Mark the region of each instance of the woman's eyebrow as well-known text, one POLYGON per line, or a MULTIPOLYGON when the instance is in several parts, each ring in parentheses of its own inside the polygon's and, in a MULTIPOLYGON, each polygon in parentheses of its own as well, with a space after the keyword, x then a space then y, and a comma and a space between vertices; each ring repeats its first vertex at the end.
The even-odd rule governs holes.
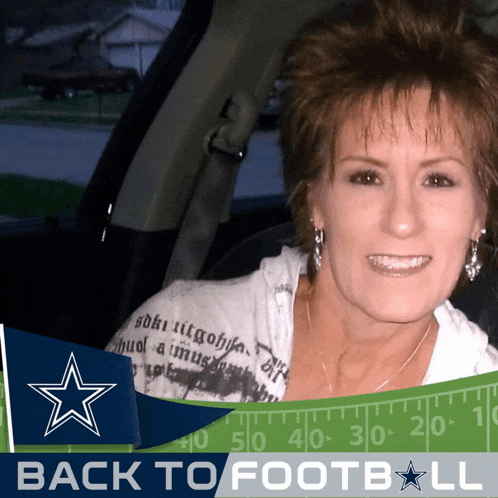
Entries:
MULTIPOLYGON (((359 161, 369 163, 376 166, 384 168, 388 168, 388 163, 366 156, 346 156, 338 161, 339 164, 343 162, 350 161, 359 161)), ((444 156, 440 157, 422 161, 421 166, 424 167, 429 167, 441 162, 453 161, 458 163, 463 166, 466 166, 463 160, 459 158, 452 156, 444 156)))
POLYGON ((437 163, 451 161, 456 162, 462 165, 462 166, 466 166, 462 159, 452 156, 445 156, 443 157, 426 160, 421 163, 422 167, 429 167, 437 163))
POLYGON ((348 161, 357 161, 366 162, 376 166, 382 167, 386 168, 388 165, 387 163, 367 156, 347 156, 343 158, 342 158, 337 162, 340 163, 348 161))

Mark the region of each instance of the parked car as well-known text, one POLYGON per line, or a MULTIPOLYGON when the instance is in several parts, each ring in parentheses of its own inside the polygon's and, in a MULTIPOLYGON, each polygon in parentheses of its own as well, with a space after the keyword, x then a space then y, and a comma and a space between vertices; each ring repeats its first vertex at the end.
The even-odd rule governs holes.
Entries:
MULTIPOLYGON (((290 213, 283 196, 255 197, 231 202, 239 164, 263 103, 280 71, 280 63, 287 44, 305 22, 325 11, 339 9, 339 0, 188 0, 180 18, 122 114, 97 165, 75 218, 59 216, 4 225, 0 230, 0 320, 8 326, 102 349, 128 316, 145 300, 174 278, 222 278, 240 275, 255 270, 263 256, 278 254, 283 243, 293 239, 290 213)), ((480 275, 461 299, 456 301, 476 322, 483 310, 496 304, 487 279, 480 275)), ((75 75, 50 86, 45 79, 46 88, 54 93, 75 85, 83 79, 75 75)), ((124 86, 128 81, 124 76, 120 80, 124 86)))
POLYGON ((133 91, 140 78, 136 69, 129 67, 116 67, 100 56, 84 57, 77 55, 72 57, 66 62, 50 66, 47 71, 33 72, 24 72, 23 77, 23 85, 36 89, 46 100, 52 100, 59 96, 65 99, 75 97, 80 90, 89 90, 105 92, 111 92, 122 91, 126 92, 133 91))

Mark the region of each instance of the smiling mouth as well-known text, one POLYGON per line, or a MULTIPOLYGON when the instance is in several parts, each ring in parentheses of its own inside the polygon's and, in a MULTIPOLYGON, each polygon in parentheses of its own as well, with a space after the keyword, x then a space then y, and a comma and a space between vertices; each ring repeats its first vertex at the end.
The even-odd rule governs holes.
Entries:
POLYGON ((367 258, 372 268, 379 273, 390 276, 407 276, 418 272, 426 267, 432 259, 430 256, 400 256, 375 254, 367 256, 367 258))

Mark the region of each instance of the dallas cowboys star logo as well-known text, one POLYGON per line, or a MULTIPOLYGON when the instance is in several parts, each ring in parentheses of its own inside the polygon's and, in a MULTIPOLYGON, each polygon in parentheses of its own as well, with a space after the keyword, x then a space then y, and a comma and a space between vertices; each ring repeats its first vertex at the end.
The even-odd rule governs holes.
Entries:
POLYGON ((400 492, 409 486, 413 486, 421 492, 422 491, 420 485, 418 481, 421 477, 427 473, 427 471, 415 471, 414 466, 412 460, 410 460, 407 470, 405 472, 399 471, 394 472, 404 479, 404 481, 401 487, 400 492))
POLYGON ((75 420, 92 432, 100 437, 100 434, 90 405, 117 385, 115 384, 95 384, 83 383, 80 372, 72 351, 60 384, 26 384, 48 400, 54 405, 52 411, 44 436, 46 436, 71 419, 75 420))

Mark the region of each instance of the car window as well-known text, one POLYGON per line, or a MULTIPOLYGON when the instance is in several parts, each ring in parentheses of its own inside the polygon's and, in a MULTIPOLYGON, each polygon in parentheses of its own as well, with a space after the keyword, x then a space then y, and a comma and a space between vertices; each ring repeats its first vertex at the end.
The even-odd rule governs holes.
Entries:
MULTIPOLYGON (((56 26, 45 26, 43 5, 39 10, 39 22, 32 18, 24 22, 22 15, 12 11, 7 18, 7 31, 12 63, 3 67, 13 68, 1 76, 4 85, 0 88, 0 188, 2 195, 0 206, 0 223, 60 214, 71 215, 75 214, 84 192, 113 129, 136 87, 178 19, 184 1, 156 2, 157 9, 151 9, 151 2, 135 2, 137 6, 130 6, 125 2, 111 1, 108 9, 92 9, 94 17, 89 20, 83 15, 56 26), (108 79, 95 81, 92 71, 96 68, 110 68, 112 63, 123 68, 118 72, 107 75, 108 79), (71 72, 78 72, 78 79, 70 79, 71 72), (131 23, 135 31, 130 33, 131 23)), ((50 8, 62 20, 67 13, 67 2, 62 1, 59 8, 51 3, 50 8)))
POLYGON ((283 79, 276 79, 268 95, 261 108, 256 129, 248 145, 248 153, 241 165, 234 193, 234 199, 252 197, 284 195, 284 188, 282 170, 282 154, 279 142, 280 138, 279 128, 285 104, 285 95, 286 85, 283 79))
POLYGON ((247 155, 240 167, 234 192, 234 199, 240 199, 252 197, 271 196, 284 194, 284 189, 282 173, 282 155, 279 144, 279 133, 276 127, 258 127, 249 142, 247 155))

